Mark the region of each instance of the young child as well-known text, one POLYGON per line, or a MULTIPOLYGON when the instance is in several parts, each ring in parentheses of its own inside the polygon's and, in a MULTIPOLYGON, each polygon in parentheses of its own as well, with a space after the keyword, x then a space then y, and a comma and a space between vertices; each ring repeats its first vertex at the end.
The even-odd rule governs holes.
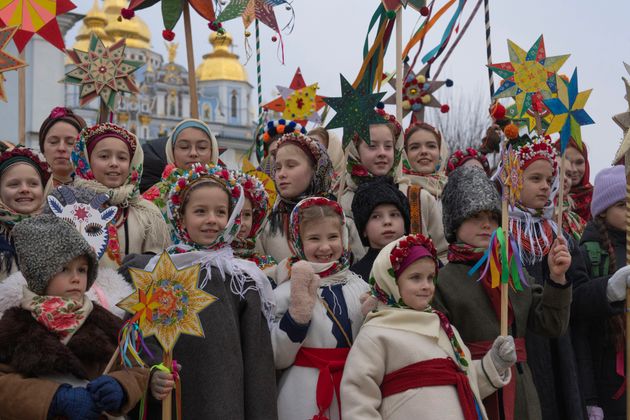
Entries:
MULTIPOLYGON (((470 349, 473 360, 483 358, 500 332, 500 288, 492 288, 489 275, 476 282, 483 269, 468 276, 471 268, 479 261, 486 251, 492 234, 498 227, 501 216, 501 200, 494 184, 480 168, 462 166, 451 173, 442 196, 444 230, 449 243, 448 264, 440 270, 434 298, 434 307, 445 314, 459 332, 466 345, 470 349)), ((557 240, 550 251, 547 266, 550 277, 542 286, 529 276, 527 281, 530 286, 521 291, 509 290, 508 331, 514 338, 518 358, 509 384, 483 401, 489 420, 509 419, 530 420, 542 418, 540 403, 528 363, 525 346, 531 332, 548 337, 558 337, 568 329, 572 290, 565 277, 571 259, 566 245, 557 240)))
MULTIPOLYGON (((559 194, 556 198, 554 218, 557 218, 558 211, 562 210, 562 229, 565 234, 570 237, 576 242, 579 242, 585 227, 586 223, 579 214, 574 211, 576 206, 570 194, 572 180, 571 179, 570 171, 565 171, 565 176, 563 181, 564 185, 563 197, 562 198, 563 206, 561 207, 557 204, 560 199, 559 194)), ((561 163, 561 156, 557 156, 558 168, 561 163)), ((555 145, 558 151, 559 142, 555 145)))
POLYGON ((447 181, 445 173, 446 169, 446 162, 449 156, 447 144, 443 140, 441 135, 438 130, 429 124, 422 122, 418 122, 411 124, 404 132, 405 144, 406 164, 403 168, 403 172, 412 185, 417 185, 431 193, 432 196, 439 200, 442 191, 447 181))
POLYGON ((100 261, 104 267, 118 268, 125 256, 134 253, 160 253, 170 241, 168 228, 159 210, 155 205, 140 196, 139 186, 143 165, 143 152, 135 135, 121 127, 108 123, 102 123, 85 129, 81 132, 72 154, 72 159, 76 169, 75 186, 87 188, 99 193, 107 193, 110 197, 108 204, 118 207, 116 218, 109 226, 109 243, 106 253, 100 261))
POLYGON ((374 262, 381 249, 391 242, 409 233, 410 222, 409 207, 407 199, 389 177, 376 177, 371 181, 362 183, 358 188, 354 196, 352 207, 356 225, 364 245, 369 247, 367 253, 362 259, 351 266, 351 271, 357 273, 367 282, 374 262))
POLYGON ((7 150, 0 155, 0 282, 16 271, 15 252, 10 237, 13 226, 19 221, 40 213, 44 202, 44 189, 51 175, 51 171, 43 156, 28 148, 19 146, 7 150))
POLYGON ((85 296, 85 292, 93 285, 98 269, 98 263, 94 251, 72 225, 54 215, 41 215, 18 223, 13 231, 19 264, 27 283, 21 304, 5 312, 0 322, 0 410, 3 418, 22 419, 98 419, 103 412, 117 417, 123 415, 136 405, 147 388, 149 370, 142 368, 126 368, 102 374, 118 344, 118 333, 122 321, 85 296))
POLYGON ((259 138, 257 145, 260 154, 264 158, 260 164, 260 169, 269 176, 273 178, 274 157, 274 153, 278 145, 278 140, 286 134, 299 134, 306 135, 306 129, 294 121, 282 119, 268 121, 263 130, 263 134, 259 138))
MULTIPOLYGON (((180 374, 183 388, 182 399, 182 418, 252 419, 272 419, 277 417, 275 377, 269 327, 274 309, 273 291, 266 277, 253 262, 235 258, 230 245, 240 229, 240 216, 245 196, 233 173, 219 166, 209 165, 194 165, 189 169, 176 169, 168 198, 168 215, 178 241, 163 252, 169 253, 178 270, 197 264, 201 265, 198 287, 219 299, 198 314, 206 338, 181 335, 174 349, 172 358, 183 366, 180 374)), ((151 382, 152 396, 163 400, 174 385, 170 373, 154 372, 151 382)), ((125 262, 124 268, 137 267, 152 271, 160 256, 134 255, 125 262)), ((157 418, 161 405, 150 404, 148 418, 157 418)))
POLYGON ((363 320, 361 309, 360 296, 369 290, 367 284, 358 276, 349 270, 350 255, 343 211, 338 203, 322 197, 306 198, 296 205, 291 214, 290 231, 296 255, 279 263, 277 281, 278 287, 274 290, 277 304, 275 320, 272 330, 272 337, 276 369, 283 371, 279 381, 278 412, 280 420, 320 418, 325 419, 341 419, 341 401, 339 395, 339 386, 346 357, 363 320))
POLYGON ((491 176, 491 171, 489 163, 485 155, 480 152, 476 149, 469 147, 462 150, 456 150, 449 158, 446 167, 445 175, 448 176, 456 169, 462 166, 476 166, 484 170, 487 176, 491 176))
POLYGON ((364 324, 351 350, 345 367, 341 387, 344 419, 386 419, 391 420, 417 418, 431 420, 488 419, 480 400, 508 383, 511 377, 510 368, 517 359, 512 337, 498 337, 482 360, 473 361, 457 330, 451 325, 445 315, 431 307, 438 271, 438 259, 431 241, 421 235, 409 235, 394 241, 381 250, 375 262, 370 279, 373 295, 379 300, 376 310, 368 314, 364 324))

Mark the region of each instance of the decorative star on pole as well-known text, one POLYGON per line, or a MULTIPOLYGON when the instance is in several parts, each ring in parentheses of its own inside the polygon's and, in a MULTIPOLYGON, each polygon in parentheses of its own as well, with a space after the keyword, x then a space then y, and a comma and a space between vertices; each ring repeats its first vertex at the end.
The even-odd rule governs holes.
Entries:
POLYGON ((316 123, 321 120, 320 116, 318 112, 325 104, 323 97, 316 94, 318 87, 317 83, 312 84, 307 86, 302 75, 300 68, 297 68, 296 72, 289 87, 277 86, 281 96, 268 103, 263 105, 264 109, 272 110, 278 112, 282 112, 282 117, 288 120, 292 120, 304 126, 309 121, 316 123))
POLYGON ((570 139, 573 138, 580 147, 582 143, 581 134, 581 126, 595 123, 592 119, 584 109, 583 109, 591 93, 592 89, 587 90, 582 92, 578 92, 578 80, 577 69, 575 69, 569 82, 559 77, 558 78, 558 97, 545 100, 545 104, 553 115, 553 118, 547 130, 547 134, 560 132, 561 152, 563 154, 570 139))
POLYGON ((343 75, 340 75, 341 85, 341 97, 328 97, 323 99, 327 104, 336 111, 335 115, 327 125, 326 129, 338 128, 343 127, 343 147, 345 148, 352 140, 355 134, 369 144, 370 140, 369 130, 369 126, 373 124, 381 124, 387 121, 376 113, 375 108, 386 93, 371 93, 367 85, 367 81, 360 84, 356 89, 345 79, 343 75))
POLYGON ((5 27, 0 29, 0 100, 7 102, 6 94, 4 88, 4 78, 3 74, 4 72, 18 69, 27 65, 24 61, 7 53, 5 49, 10 41, 15 35, 18 28, 17 26, 13 27, 5 27))
POLYGON ((175 35, 172 31, 181 17, 183 12, 183 7, 186 2, 192 6, 198 14, 209 22, 215 21, 215 13, 213 5, 213 1, 209 0, 131 0, 128 7, 121 10, 122 17, 126 19, 130 19, 134 17, 135 10, 141 10, 152 6, 157 3, 161 3, 162 16, 165 29, 162 35, 167 41, 172 41, 175 35))
POLYGON ((167 353, 171 353, 181 333, 201 337, 205 337, 198 314, 202 310, 217 300, 217 298, 199 289, 197 285, 200 268, 199 263, 178 271, 168 253, 164 252, 160 257, 153 271, 149 272, 143 270, 131 268, 130 272, 136 291, 116 305, 132 314, 132 323, 137 321, 144 337, 155 335, 160 344, 167 353))
POLYGON ((382 0, 383 5, 387 11, 397 11, 401 7, 405 7, 410 6, 418 11, 425 6, 426 2, 425 0, 382 0))
POLYGON ((543 36, 541 35, 527 52, 508 39, 508 47, 510 58, 509 62, 492 64, 488 66, 492 71, 504 79, 501 85, 492 98, 514 97, 519 117, 523 116, 526 111, 531 108, 533 95, 539 93, 545 98, 550 98, 552 93, 556 91, 556 73, 570 55, 547 57, 546 55, 543 36))
POLYGON ((113 111, 117 94, 121 92, 138 93, 138 89, 131 77, 132 73, 142 66, 143 62, 127 60, 124 58, 125 40, 123 39, 106 48, 103 43, 96 35, 92 34, 88 51, 67 50, 67 56, 78 66, 66 74, 65 83, 81 85, 79 96, 81 106, 100 96, 104 104, 113 111))

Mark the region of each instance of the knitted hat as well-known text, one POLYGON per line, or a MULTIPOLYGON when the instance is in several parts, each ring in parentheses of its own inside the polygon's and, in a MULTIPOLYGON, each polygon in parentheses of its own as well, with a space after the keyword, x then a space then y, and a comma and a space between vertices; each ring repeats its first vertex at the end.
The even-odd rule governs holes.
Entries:
POLYGON ((595 218, 617 202, 626 200, 626 179, 624 165, 616 165, 602 170, 596 175, 594 185, 591 207, 592 216, 595 218))
POLYGON ((498 191, 492 182, 481 169, 473 166, 461 166, 451 173, 442 195, 443 221, 445 237, 450 244, 456 242, 456 231, 465 220, 483 211, 491 211, 500 218, 501 214, 501 200, 498 191))
POLYGON ((368 181, 361 183, 356 190, 352 203, 352 211, 357 229, 361 237, 362 242, 365 246, 369 246, 369 241, 363 234, 369 220, 371 214, 376 207, 382 204, 393 204, 398 208, 402 215, 405 227, 405 235, 410 231, 410 213, 408 199, 398 188, 390 177, 382 176, 384 177, 375 177, 368 181))
POLYGON ((87 125, 84 119, 80 116, 75 114, 71 109, 63 107, 55 107, 44 121, 40 127, 39 134, 39 143, 40 151, 44 153, 44 141, 49 130, 58 122, 65 122, 76 128, 78 132, 81 132, 87 125))
POLYGON ((12 232, 15 242, 15 248, 18 260, 18 264, 26 280, 29 289, 39 295, 43 295, 51 279, 62 270, 65 265, 75 258, 83 255, 87 257, 88 262, 87 285, 86 290, 90 288, 96 278, 98 267, 98 261, 93 249, 76 229, 69 223, 54 215, 41 215, 24 220, 16 224, 12 232))

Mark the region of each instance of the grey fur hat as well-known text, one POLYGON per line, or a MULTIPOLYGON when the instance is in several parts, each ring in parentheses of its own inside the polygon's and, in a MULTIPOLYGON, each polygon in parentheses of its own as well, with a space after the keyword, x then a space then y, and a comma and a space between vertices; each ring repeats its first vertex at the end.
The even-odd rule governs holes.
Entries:
POLYGON ((95 252, 78 231, 68 222, 54 215, 39 215, 17 223, 12 230, 19 267, 26 280, 29 289, 39 295, 43 295, 49 282, 53 276, 62 271, 63 267, 74 258, 84 255, 88 258, 87 286, 86 290, 90 288, 96 278, 98 267, 98 262, 95 252))
POLYGON ((501 214, 501 200, 497 189, 481 168, 470 166, 461 166, 451 173, 442 194, 443 223, 445 236, 449 243, 456 243, 456 231, 465 220, 483 211, 489 211, 495 213, 500 220, 501 214))

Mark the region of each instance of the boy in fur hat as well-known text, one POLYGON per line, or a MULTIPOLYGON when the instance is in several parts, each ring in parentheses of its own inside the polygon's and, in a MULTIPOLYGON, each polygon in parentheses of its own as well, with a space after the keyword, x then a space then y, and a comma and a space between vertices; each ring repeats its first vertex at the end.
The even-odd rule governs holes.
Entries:
POLYGON ((0 322, 0 411, 3 419, 45 419, 55 418, 82 419, 96 419, 105 413, 115 416, 122 416, 137 404, 147 386, 149 370, 140 368, 124 369, 101 375, 115 350, 121 321, 84 295, 94 282, 98 268, 97 258, 92 248, 75 228, 67 222, 53 215, 42 215, 18 223, 13 230, 18 262, 27 283, 20 305, 5 312, 0 322))

